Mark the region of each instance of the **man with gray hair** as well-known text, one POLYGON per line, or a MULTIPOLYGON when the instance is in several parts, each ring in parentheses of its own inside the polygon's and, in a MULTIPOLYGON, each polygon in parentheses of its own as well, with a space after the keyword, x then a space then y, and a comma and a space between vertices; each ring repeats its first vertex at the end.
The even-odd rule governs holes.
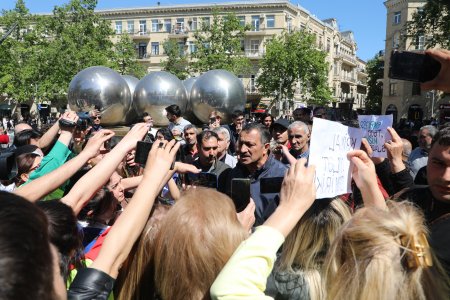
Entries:
POLYGON ((229 154, 228 155, 228 151, 230 143, 230 136, 229 132, 226 128, 222 127, 217 127, 212 130, 218 135, 218 143, 217 158, 218 160, 223 162, 233 168, 235 167, 237 163, 237 159, 229 154))
POLYGON ((437 129, 431 125, 427 125, 420 128, 418 140, 419 146, 412 151, 409 157, 408 162, 413 177, 415 177, 421 168, 427 165, 428 159, 428 153, 431 147, 433 137, 437 134, 437 129))

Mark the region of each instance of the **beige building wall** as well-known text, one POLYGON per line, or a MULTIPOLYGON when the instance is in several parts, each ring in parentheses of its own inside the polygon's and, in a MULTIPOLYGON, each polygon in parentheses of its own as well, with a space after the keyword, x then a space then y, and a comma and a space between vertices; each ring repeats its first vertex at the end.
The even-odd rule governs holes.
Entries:
MULTIPOLYGON (((356 54, 357 46, 351 31, 340 32, 336 19, 330 19, 321 21, 301 6, 294 5, 288 1, 262 0, 252 2, 246 1, 215 4, 200 4, 102 10, 96 11, 104 18, 109 20, 117 35, 117 39, 120 34, 127 33, 131 35, 135 43, 140 62, 150 71, 161 70, 161 62, 166 59, 162 46, 165 40, 170 38, 177 40, 185 53, 189 54, 193 49, 193 33, 200 28, 202 21, 212 20, 212 9, 216 9, 221 13, 233 12, 241 21, 251 25, 253 29, 246 33, 243 43, 243 55, 249 57, 254 67, 254 74, 242 79, 244 85, 246 89, 248 100, 256 104, 260 102, 269 103, 271 99, 263 98, 256 86, 256 79, 259 74, 259 62, 264 56, 266 44, 276 35, 280 34, 284 31, 305 30, 315 35, 317 48, 327 53, 326 59, 329 64, 329 70, 328 79, 330 88, 333 92, 333 97, 336 102, 354 102, 353 109, 364 107, 366 92, 366 83, 365 62, 357 58, 356 54)), ((295 107, 306 104, 309 95, 303 94, 299 83, 292 104, 287 101, 275 105, 275 111, 279 114, 289 114, 295 107)))
POLYGON ((413 40, 409 38, 405 40, 402 36, 407 22, 412 20, 413 14, 419 9, 425 5, 426 1, 420 0, 389 0, 384 3, 387 10, 386 37, 385 47, 383 88, 382 109, 382 113, 394 113, 397 117, 397 121, 401 118, 417 119, 422 118, 427 119, 438 116, 440 104, 448 103, 448 98, 440 99, 438 92, 425 92, 420 90, 420 85, 416 83, 388 78, 391 52, 395 49, 421 52, 425 50, 424 45, 424 37, 419 40, 417 45, 413 40))

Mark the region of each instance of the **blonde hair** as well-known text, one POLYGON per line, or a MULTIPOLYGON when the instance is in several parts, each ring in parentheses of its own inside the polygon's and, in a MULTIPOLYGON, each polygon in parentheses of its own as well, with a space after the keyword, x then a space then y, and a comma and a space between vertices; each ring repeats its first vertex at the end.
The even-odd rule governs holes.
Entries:
POLYGON ((303 216, 291 232, 286 238, 277 269, 277 271, 295 273, 301 273, 308 285, 311 300, 324 298, 321 269, 328 249, 342 225, 351 218, 351 214, 347 205, 338 198, 333 199, 323 199, 315 201, 314 203, 303 216))
POLYGON ((153 271, 151 261, 153 255, 154 245, 154 241, 161 226, 162 221, 168 213, 170 206, 160 204, 156 204, 152 210, 151 215, 139 239, 135 244, 127 259, 124 263, 120 270, 119 275, 116 281, 114 289, 116 299, 121 300, 136 299, 154 299, 155 290, 154 292, 153 271))
POLYGON ((241 242, 246 238, 247 234, 237 219, 235 208, 230 198, 212 189, 198 187, 185 192, 167 215, 156 238, 154 259, 155 267, 155 284, 158 292, 162 299, 209 299, 209 289, 218 274, 241 242))
POLYGON ((413 204, 406 202, 388 202, 389 211, 369 207, 360 209, 347 224, 345 224, 334 240, 326 259, 324 266, 326 285, 327 299, 344 299, 349 300, 364 299, 368 300, 383 299, 448 299, 448 281, 442 269, 437 261, 433 259, 434 268, 419 265, 413 268, 407 264, 410 256, 418 253, 412 251, 410 247, 413 241, 418 241, 427 234, 423 216, 413 204))

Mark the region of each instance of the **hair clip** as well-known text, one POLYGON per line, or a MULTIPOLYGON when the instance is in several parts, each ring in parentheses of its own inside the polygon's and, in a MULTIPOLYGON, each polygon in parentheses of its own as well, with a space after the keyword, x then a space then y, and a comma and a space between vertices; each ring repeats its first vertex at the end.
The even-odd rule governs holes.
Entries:
POLYGON ((425 233, 421 233, 417 238, 409 236, 404 235, 400 237, 400 243, 403 248, 404 252, 404 256, 403 261, 405 266, 410 270, 416 270, 419 266, 423 268, 432 266, 432 259, 429 245, 425 233))

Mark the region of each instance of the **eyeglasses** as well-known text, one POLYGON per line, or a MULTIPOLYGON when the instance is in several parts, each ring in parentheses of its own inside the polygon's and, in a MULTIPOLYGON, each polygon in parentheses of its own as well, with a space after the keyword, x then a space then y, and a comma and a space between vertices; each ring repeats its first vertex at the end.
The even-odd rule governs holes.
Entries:
POLYGON ((205 151, 216 150, 219 148, 216 146, 212 147, 203 147, 201 148, 205 151))
POLYGON ((215 121, 219 118, 215 117, 211 117, 209 120, 211 124, 212 123, 217 122, 215 121))
POLYGON ((100 121, 102 117, 100 116, 96 116, 91 118, 93 120, 99 119, 100 121))

